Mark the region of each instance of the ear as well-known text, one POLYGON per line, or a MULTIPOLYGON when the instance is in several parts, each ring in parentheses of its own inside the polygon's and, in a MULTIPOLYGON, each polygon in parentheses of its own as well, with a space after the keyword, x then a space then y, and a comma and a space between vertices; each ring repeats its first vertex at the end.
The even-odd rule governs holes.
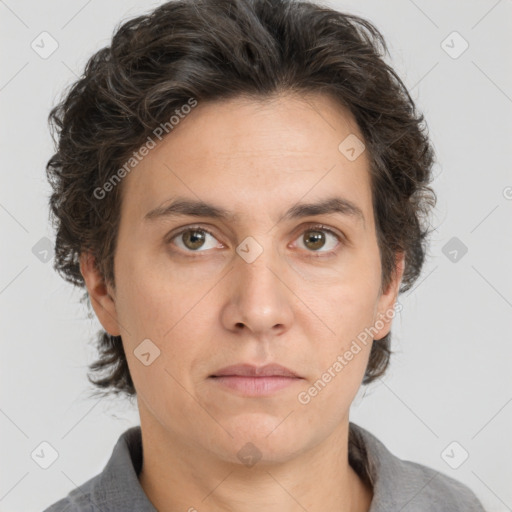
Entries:
POLYGON ((405 253, 401 252, 402 253, 397 253, 394 273, 387 289, 383 291, 379 299, 374 320, 374 328, 378 331, 373 338, 377 340, 381 339, 390 332, 392 320, 396 314, 396 310, 395 307, 404 270, 405 264, 405 253))
POLYGON ((104 278, 96 267, 95 260, 91 253, 87 252, 83 252, 80 256, 80 270, 85 282, 92 306, 98 319, 109 335, 116 336, 120 335, 120 331, 118 326, 117 313, 115 303, 115 293, 111 286, 105 283, 104 278))

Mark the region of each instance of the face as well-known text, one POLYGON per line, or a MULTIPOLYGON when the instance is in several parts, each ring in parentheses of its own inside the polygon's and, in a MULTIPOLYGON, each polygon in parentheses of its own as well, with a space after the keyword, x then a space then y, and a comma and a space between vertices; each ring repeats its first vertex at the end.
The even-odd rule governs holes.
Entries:
POLYGON ((338 148, 349 135, 364 139, 351 115, 326 96, 283 96, 268 102, 240 99, 199 105, 124 178, 121 217, 115 259, 115 288, 104 286, 87 258, 82 257, 82 269, 98 317, 109 334, 121 335, 135 387, 142 421, 157 426, 186 446, 201 449, 222 460, 238 462, 237 453, 248 441, 254 444, 267 460, 284 461, 318 445, 348 421, 349 409, 363 378, 371 347, 371 337, 363 344, 361 334, 372 327, 375 340, 384 336, 390 329, 389 311, 393 311, 402 271, 399 261, 397 275, 388 290, 381 290, 381 270, 372 205, 367 150, 354 159, 352 153, 338 148), (225 367, 240 364, 259 366, 279 363, 301 378, 268 377, 254 390, 256 379, 211 377, 225 367), (183 204, 188 201, 208 203, 218 210, 195 206, 192 215, 183 204), (329 206, 323 209, 299 207, 304 204, 329 206))

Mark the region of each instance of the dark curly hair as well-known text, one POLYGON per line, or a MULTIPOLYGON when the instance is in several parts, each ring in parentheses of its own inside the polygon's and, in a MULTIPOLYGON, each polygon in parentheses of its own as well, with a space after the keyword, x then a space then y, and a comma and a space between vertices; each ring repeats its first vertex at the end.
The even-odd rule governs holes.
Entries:
MULTIPOLYGON (((122 182, 100 199, 96 193, 147 139, 157 126, 168 121, 173 113, 193 97, 198 103, 240 97, 266 99, 280 93, 303 93, 326 94, 350 111, 360 128, 370 160, 372 197, 382 269, 382 289, 386 290, 395 270, 397 253, 405 253, 405 263, 400 292, 408 290, 419 276, 424 262, 429 224, 424 222, 437 197, 431 187, 434 152, 428 137, 426 125, 401 79, 383 59, 389 51, 382 35, 368 20, 307 1, 281 0, 173 0, 160 6, 150 13, 130 20, 117 27, 110 45, 96 52, 89 60, 81 77, 69 87, 63 99, 49 114, 50 128, 57 150, 47 163, 46 172, 53 189, 50 199, 50 216, 56 229, 54 268, 68 281, 79 287, 86 287, 79 268, 80 253, 89 251, 106 282, 115 287, 113 263, 120 212, 122 182)), ((120 338, 101 330, 98 334, 99 359, 89 366, 91 372, 100 372, 96 379, 88 378, 103 393, 125 393, 132 398, 136 393, 120 338)), ((385 372, 391 355, 390 334, 373 343, 363 383, 368 384, 385 372)), ((83 299, 89 305, 86 290, 83 299)))

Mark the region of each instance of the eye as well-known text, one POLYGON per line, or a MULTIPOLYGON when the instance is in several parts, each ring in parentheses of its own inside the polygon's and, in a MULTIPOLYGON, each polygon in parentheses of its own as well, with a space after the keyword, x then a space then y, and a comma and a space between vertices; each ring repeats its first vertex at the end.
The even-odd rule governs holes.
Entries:
MULTIPOLYGON (((224 247, 215 237, 210 231, 202 227, 191 227, 189 226, 170 236, 165 243, 172 243, 185 252, 196 253, 204 252, 209 249, 224 247), (208 245, 208 238, 210 241, 208 245)), ((310 227, 302 232, 301 236, 296 240, 299 240, 299 247, 308 250, 308 252, 326 254, 334 254, 336 247, 343 242, 342 236, 337 234, 335 231, 322 225, 310 227)))
POLYGON ((217 240, 212 233, 204 228, 193 227, 189 227, 184 229, 170 237, 167 242, 169 243, 177 240, 176 245, 186 252, 203 252, 208 249, 219 247, 219 242, 215 243, 210 243, 209 247, 207 241, 209 237, 215 241, 217 240))
POLYGON ((303 245, 301 247, 307 249, 311 252, 317 252, 329 254, 333 254, 336 247, 342 242, 342 238, 337 233, 330 229, 323 226, 314 226, 305 230, 298 239, 303 245))

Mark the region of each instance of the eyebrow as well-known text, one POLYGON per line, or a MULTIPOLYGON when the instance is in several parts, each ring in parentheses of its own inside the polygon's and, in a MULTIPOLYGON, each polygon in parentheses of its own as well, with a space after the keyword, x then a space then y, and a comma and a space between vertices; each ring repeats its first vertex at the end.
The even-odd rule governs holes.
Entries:
MULTIPOLYGON (((147 220, 152 220, 165 217, 166 218, 180 216, 207 217, 220 220, 236 222, 240 215, 210 203, 199 200, 193 200, 181 197, 177 197, 171 202, 167 201, 161 205, 149 211, 143 218, 147 220)), ((326 214, 338 214, 353 218, 360 221, 365 225, 365 218, 362 209, 348 199, 341 197, 332 197, 313 203, 298 203, 291 207, 283 216, 280 220, 287 220, 296 219, 309 216, 314 216, 326 214)))

